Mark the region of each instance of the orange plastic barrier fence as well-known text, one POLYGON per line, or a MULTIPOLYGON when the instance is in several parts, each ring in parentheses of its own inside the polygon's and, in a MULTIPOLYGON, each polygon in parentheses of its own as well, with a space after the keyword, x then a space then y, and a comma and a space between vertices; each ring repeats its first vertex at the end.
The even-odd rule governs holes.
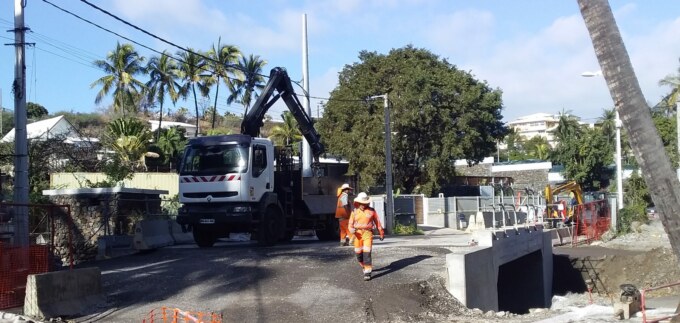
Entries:
POLYGON ((600 239, 603 234, 609 230, 611 222, 611 218, 609 205, 606 200, 601 200, 574 206, 574 215, 572 219, 574 227, 572 241, 572 246, 575 246, 579 244, 588 244, 600 239))
POLYGON ((143 320, 142 323, 218 323, 222 323, 223 318, 221 312, 220 314, 212 312, 195 312, 185 311, 177 308, 163 307, 159 307, 151 310, 143 320))
MULTIPOLYGON (((15 207, 27 207, 29 212, 29 235, 30 245, 26 247, 13 246, 10 242, 0 242, 0 309, 4 309, 22 306, 24 302, 27 279, 28 275, 44 273, 54 270, 56 259, 62 256, 69 260, 69 267, 73 268, 73 224, 70 213, 70 205, 47 205, 0 203, 0 223, 11 223, 11 210, 15 207), (55 222, 55 214, 58 209, 65 210, 63 213, 65 221, 55 222), (59 229, 66 232, 63 241, 55 241, 55 232, 59 229), (36 243, 41 236, 41 243, 36 243), (61 250, 57 250, 57 243, 61 250)), ((10 237, 14 232, 10 231, 10 237)))
POLYGON ((45 245, 32 245, 28 247, 11 247, 0 243, 0 309, 22 306, 24 301, 27 276, 31 274, 35 274, 44 273, 50 271, 49 250, 49 246, 45 245))

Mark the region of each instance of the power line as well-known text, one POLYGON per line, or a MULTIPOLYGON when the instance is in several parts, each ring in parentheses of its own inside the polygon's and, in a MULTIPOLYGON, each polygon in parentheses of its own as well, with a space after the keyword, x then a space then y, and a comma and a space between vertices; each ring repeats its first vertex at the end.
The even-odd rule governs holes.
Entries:
MULTIPOLYGON (((215 63, 222 64, 222 63, 200 53, 195 52, 174 43, 145 30, 91 3, 86 0, 82 0, 80 1, 103 13, 143 33, 160 41, 184 51, 198 56, 208 61, 215 63)), ((60 7, 53 3, 47 0, 41 0, 59 10, 109 33, 133 43, 160 55, 166 56, 180 63, 186 63, 185 61, 163 52, 157 50, 102 26, 65 9, 60 7)), ((327 97, 322 97, 309 95, 309 99, 314 99, 330 101, 351 102, 366 102, 366 99, 338 99, 327 97)), ((232 64, 223 64, 227 67, 230 67, 240 71, 246 73, 240 66, 232 64)), ((269 78, 269 75, 257 73, 255 75, 265 78, 269 78)), ((204 67, 202 70, 213 73, 215 72, 204 67)), ((303 94, 295 93, 296 96, 302 97, 306 96, 303 94)), ((237 80, 237 78, 227 76, 228 79, 237 80)), ((299 83, 293 81, 298 87, 302 88, 299 83)))

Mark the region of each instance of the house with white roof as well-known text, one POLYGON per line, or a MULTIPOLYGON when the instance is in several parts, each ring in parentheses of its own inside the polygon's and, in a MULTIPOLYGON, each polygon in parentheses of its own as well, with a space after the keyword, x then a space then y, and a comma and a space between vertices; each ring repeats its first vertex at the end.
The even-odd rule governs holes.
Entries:
MULTIPOLYGON (((27 139, 32 140, 44 140, 58 138, 63 138, 68 143, 76 144, 89 143, 93 141, 89 138, 83 138, 74 126, 63 116, 60 116, 31 123, 26 125, 27 139)), ((15 129, 11 129, 1 140, 3 142, 14 142, 15 136, 15 129)))
MULTIPOLYGON (((161 128, 166 129, 174 127, 179 127, 185 129, 185 136, 188 138, 194 137, 196 132, 196 125, 185 123, 180 122, 168 121, 163 120, 161 123, 161 128)), ((152 132, 157 130, 159 126, 159 120, 147 120, 151 126, 151 130, 152 132)), ((200 128, 199 131, 200 133, 200 128)))

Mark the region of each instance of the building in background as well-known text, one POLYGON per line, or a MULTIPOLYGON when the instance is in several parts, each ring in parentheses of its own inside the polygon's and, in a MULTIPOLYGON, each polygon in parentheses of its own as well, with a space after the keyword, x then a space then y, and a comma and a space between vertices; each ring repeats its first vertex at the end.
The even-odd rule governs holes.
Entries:
POLYGON ((514 130, 520 136, 527 140, 536 136, 540 136, 546 138, 551 147, 554 148, 557 144, 555 140, 553 132, 557 127, 559 123, 559 115, 555 115, 546 113, 537 113, 531 115, 520 117, 508 123, 508 127, 514 130))

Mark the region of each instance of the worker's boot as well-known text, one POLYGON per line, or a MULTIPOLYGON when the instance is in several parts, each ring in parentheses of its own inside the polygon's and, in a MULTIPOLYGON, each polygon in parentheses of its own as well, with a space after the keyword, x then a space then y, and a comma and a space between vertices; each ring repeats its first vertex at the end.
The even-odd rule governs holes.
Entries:
POLYGON ((365 273, 364 276, 364 281, 369 281, 371 278, 371 273, 365 273))
POLYGON ((349 246, 350 244, 350 239, 347 237, 346 236, 343 246, 349 246))

